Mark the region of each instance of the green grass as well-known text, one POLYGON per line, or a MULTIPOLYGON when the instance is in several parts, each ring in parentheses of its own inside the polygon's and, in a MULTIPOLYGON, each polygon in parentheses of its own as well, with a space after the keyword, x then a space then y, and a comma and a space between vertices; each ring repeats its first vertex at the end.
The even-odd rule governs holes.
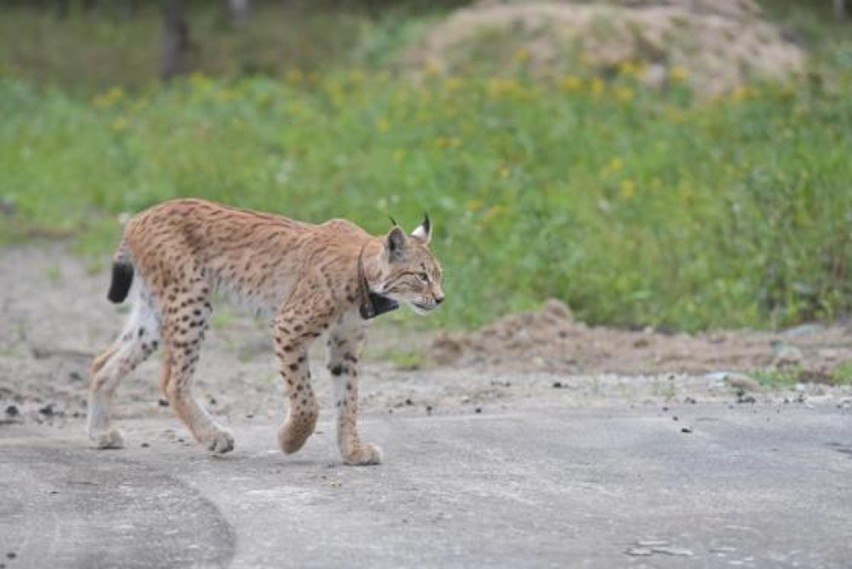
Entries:
MULTIPOLYGON (((177 196, 197 196, 314 221, 344 215, 375 233, 387 231, 389 214, 411 228, 427 210, 436 225, 434 249, 445 264, 447 303, 430 322, 457 327, 474 327, 508 312, 533 307, 550 296, 566 300, 579 318, 594 323, 693 330, 717 327, 775 327, 848 313, 852 305, 852 43, 814 14, 805 30, 817 56, 807 77, 786 85, 754 85, 710 103, 697 103, 683 84, 661 94, 640 87, 629 71, 604 83, 590 68, 550 82, 533 83, 521 67, 516 78, 492 79, 473 69, 469 76, 413 83, 381 70, 395 66, 394 52, 422 31, 422 22, 397 15, 374 21, 356 13, 305 12, 285 25, 279 12, 256 15, 251 33, 238 34, 210 10, 194 16, 199 75, 166 86, 156 83, 156 11, 148 8, 133 25, 76 14, 61 25, 16 7, 0 20, 0 242, 73 236, 82 250, 107 260, 120 235, 119 216, 177 196), (349 63, 351 71, 337 71, 330 61, 349 63), (288 38, 283 52, 275 30, 288 38)), ((793 18, 783 1, 771 3, 782 17, 793 18)))
POLYGON ((756 370, 751 373, 761 385, 772 388, 791 388, 800 383, 819 383, 829 385, 847 385, 852 384, 852 362, 848 361, 842 363, 831 369, 819 370, 807 369, 800 366, 796 366, 756 370))
POLYGON ((849 309, 852 259, 852 165, 848 158, 852 143, 852 73, 837 78, 834 94, 806 85, 752 88, 707 105, 694 104, 676 90, 663 98, 623 79, 600 90, 592 81, 540 85, 517 80, 435 79, 418 86, 382 74, 356 71, 309 78, 293 75, 286 82, 259 78, 230 82, 203 77, 130 95, 115 87, 86 101, 10 79, 0 81, 3 121, 0 125, 0 198, 13 204, 26 222, 57 231, 75 231, 85 249, 106 255, 119 237, 118 216, 176 196, 198 196, 315 221, 335 216, 348 216, 375 233, 386 231, 389 213, 411 228, 426 209, 436 224, 435 249, 445 264, 448 304, 438 321, 455 326, 475 326, 506 312, 529 307, 548 297, 564 298, 584 321, 628 326, 652 325, 691 330, 722 326, 776 326, 818 317, 830 317, 849 309))

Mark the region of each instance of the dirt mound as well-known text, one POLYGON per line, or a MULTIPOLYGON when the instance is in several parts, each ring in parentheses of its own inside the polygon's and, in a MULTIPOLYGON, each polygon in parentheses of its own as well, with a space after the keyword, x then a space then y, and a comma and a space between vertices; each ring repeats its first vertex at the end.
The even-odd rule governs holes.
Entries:
POLYGON ((779 29, 762 19, 759 7, 750 0, 715 2, 708 0, 623 0, 619 2, 580 3, 567 1, 557 2, 480 3, 457 11, 435 26, 409 54, 409 63, 417 68, 450 75, 474 67, 489 69, 498 75, 516 73, 520 65, 537 76, 557 78, 592 72, 607 77, 630 68, 646 84, 661 88, 673 81, 687 81, 700 95, 709 97, 730 91, 753 77, 782 78, 801 69, 806 58, 798 46, 784 38, 779 29))
POLYGON ((509 315, 473 333, 446 332, 436 336, 429 353, 439 365, 493 367, 566 373, 608 373, 631 374, 688 373, 693 374, 720 371, 749 371, 764 369, 777 373, 789 370, 793 379, 829 383, 839 380, 838 369, 852 361, 852 330, 842 327, 804 326, 780 333, 760 332, 721 332, 698 334, 662 334, 651 330, 633 331, 594 327, 575 321, 569 308, 558 300, 550 300, 538 311, 509 315))

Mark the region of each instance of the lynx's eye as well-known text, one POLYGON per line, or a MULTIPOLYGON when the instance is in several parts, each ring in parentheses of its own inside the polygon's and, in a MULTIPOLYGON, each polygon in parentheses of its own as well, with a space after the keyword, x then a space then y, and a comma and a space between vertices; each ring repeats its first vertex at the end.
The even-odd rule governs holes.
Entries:
POLYGON ((418 277, 421 281, 425 282, 429 282, 429 277, 427 273, 425 272, 420 272, 419 274, 418 272, 418 277))

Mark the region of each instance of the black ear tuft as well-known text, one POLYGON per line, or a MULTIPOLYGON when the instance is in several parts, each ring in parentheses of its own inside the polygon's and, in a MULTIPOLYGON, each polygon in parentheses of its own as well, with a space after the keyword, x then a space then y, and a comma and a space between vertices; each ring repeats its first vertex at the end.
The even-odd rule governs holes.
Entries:
POLYGON ((420 225, 412 232, 412 236, 418 239, 427 244, 429 244, 431 237, 431 222, 429 218, 428 214, 424 213, 424 218, 420 225))
POLYGON ((391 260, 395 260, 401 257, 405 249, 406 239, 405 234, 399 226, 395 226, 388 235, 387 240, 387 249, 391 260))

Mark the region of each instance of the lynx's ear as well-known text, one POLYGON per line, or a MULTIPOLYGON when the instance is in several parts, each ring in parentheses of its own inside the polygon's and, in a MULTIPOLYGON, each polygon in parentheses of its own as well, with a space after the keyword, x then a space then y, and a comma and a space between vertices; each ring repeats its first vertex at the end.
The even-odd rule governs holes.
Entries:
POLYGON ((424 214, 424 218, 420 225, 413 231, 411 235, 416 238, 422 241, 426 244, 429 244, 431 237, 431 223, 428 214, 424 214))
POLYGON ((406 240, 407 238, 404 232, 399 226, 395 226, 388 234, 386 242, 386 248, 390 261, 394 261, 398 260, 403 256, 406 246, 406 240))

